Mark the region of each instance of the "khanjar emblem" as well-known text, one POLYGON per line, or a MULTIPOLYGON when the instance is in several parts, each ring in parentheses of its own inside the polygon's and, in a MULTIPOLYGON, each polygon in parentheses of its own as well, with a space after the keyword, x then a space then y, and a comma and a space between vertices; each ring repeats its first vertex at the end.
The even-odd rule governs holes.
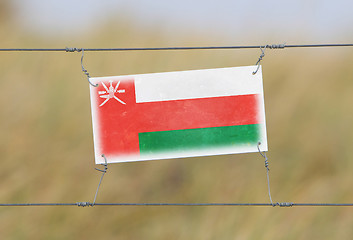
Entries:
POLYGON ((98 92, 100 96, 98 97, 102 98, 106 98, 105 99, 99 106, 100 107, 104 105, 106 103, 111 99, 115 99, 116 100, 122 104, 126 105, 126 103, 121 100, 117 97, 116 98, 115 93, 125 93, 125 89, 118 90, 120 82, 120 80, 116 85, 114 89, 112 81, 109 81, 110 83, 109 89, 103 82, 101 82, 103 86, 105 89, 105 91, 100 91, 98 92))

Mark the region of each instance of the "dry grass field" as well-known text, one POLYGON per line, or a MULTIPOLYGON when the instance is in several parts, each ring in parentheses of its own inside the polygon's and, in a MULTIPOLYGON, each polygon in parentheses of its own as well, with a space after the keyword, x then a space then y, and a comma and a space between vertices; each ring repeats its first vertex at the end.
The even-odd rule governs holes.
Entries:
MULTIPOLYGON (((0 52, 0 151, 1 155, 0 174, 0 203, 7 203, 92 201, 101 174, 95 170, 89 96, 89 86, 81 70, 79 53, 15 53, 0 52)), ((300 49, 268 50, 263 61, 263 72, 269 152, 272 198, 277 202, 323 202, 338 203, 353 202, 353 151, 353 70, 352 66, 353 48, 322 48, 318 49, 300 49)), ((336 207, 298 207, 292 208, 264 207, 87 207, 0 207, 0 239, 224 239, 351 239, 353 232, 352 208, 336 207)), ((250 154, 117 164, 110 165, 96 202, 268 202, 266 176, 263 159, 258 153, 250 154)), ((84 64, 92 76, 105 76, 253 65, 257 60, 261 50, 227 50, 221 51, 129 52, 86 52, 84 64)), ((0 23, 1 47, 134 47, 218 45, 216 37, 187 35, 171 41, 166 39, 158 30, 137 31, 132 23, 126 21, 120 25, 108 25, 97 32, 84 34, 78 39, 67 41, 68 37, 61 39, 39 36, 17 29, 4 21, 0 23)))

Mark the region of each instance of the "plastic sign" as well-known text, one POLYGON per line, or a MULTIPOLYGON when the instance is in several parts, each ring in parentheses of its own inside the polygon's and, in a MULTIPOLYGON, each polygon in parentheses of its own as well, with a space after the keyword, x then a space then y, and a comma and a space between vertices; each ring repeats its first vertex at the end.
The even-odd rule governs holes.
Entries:
POLYGON ((257 151, 257 144, 261 141, 261 149, 267 152, 267 145, 263 91, 261 67, 256 75, 251 74, 257 66, 240 67, 147 74, 123 76, 91 78, 91 82, 99 87, 90 86, 95 155, 95 160, 97 164, 105 163, 102 154, 106 155, 109 163, 161 159, 253 152, 257 151))

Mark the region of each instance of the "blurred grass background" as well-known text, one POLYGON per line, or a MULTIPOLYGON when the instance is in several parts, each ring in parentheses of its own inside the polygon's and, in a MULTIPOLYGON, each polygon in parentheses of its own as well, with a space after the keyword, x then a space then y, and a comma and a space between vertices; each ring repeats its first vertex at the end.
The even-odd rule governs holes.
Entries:
MULTIPOLYGON (((1 52, 0 57, 0 149, 1 155, 0 186, 0 202, 4 203, 92 201, 101 174, 95 170, 88 84, 80 68, 80 53, 11 53, 1 52)), ((319 49, 292 49, 267 51, 263 63, 263 73, 271 175, 272 198, 277 202, 327 202, 336 203, 353 202, 352 181, 353 108, 352 48, 323 48, 319 49)), ((311 208, 307 207, 285 208, 241 207, 99 207, 89 208, 67 207, 1 207, 0 212, 0 239, 350 239, 353 233, 352 209, 348 208, 311 208)), ((109 165, 96 202, 268 202, 266 177, 263 158, 257 153, 251 154, 115 164, 109 165)), ((222 41, 214 36, 202 36, 189 33, 172 40, 165 37, 158 28, 142 32, 134 26, 134 21, 125 18, 119 19, 120 24, 108 23, 97 32, 89 32, 71 40, 38 36, 14 27, 7 4, 2 4, 0 10, 0 25, 1 47, 43 48, 48 47, 137 47, 218 45, 222 41)), ((260 50, 228 50, 222 51, 126 52, 85 52, 84 66, 92 76, 105 76, 253 65, 259 57, 260 50)), ((260 44, 267 43, 265 37, 260 44)))

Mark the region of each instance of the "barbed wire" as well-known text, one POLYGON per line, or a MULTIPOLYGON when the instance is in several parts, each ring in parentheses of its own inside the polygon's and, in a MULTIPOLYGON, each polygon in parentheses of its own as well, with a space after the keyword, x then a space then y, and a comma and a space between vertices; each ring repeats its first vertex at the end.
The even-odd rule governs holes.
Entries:
POLYGON ((308 48, 331 47, 353 47, 353 43, 331 43, 329 44, 288 44, 290 45, 284 44, 258 45, 238 46, 206 46, 184 47, 147 47, 125 48, 72 48, 68 47, 64 48, 0 48, 0 51, 7 52, 11 52, 15 51, 20 52, 65 52, 98 51, 160 51, 183 50, 210 50, 243 49, 256 49, 260 48, 273 49, 298 48, 308 48))

